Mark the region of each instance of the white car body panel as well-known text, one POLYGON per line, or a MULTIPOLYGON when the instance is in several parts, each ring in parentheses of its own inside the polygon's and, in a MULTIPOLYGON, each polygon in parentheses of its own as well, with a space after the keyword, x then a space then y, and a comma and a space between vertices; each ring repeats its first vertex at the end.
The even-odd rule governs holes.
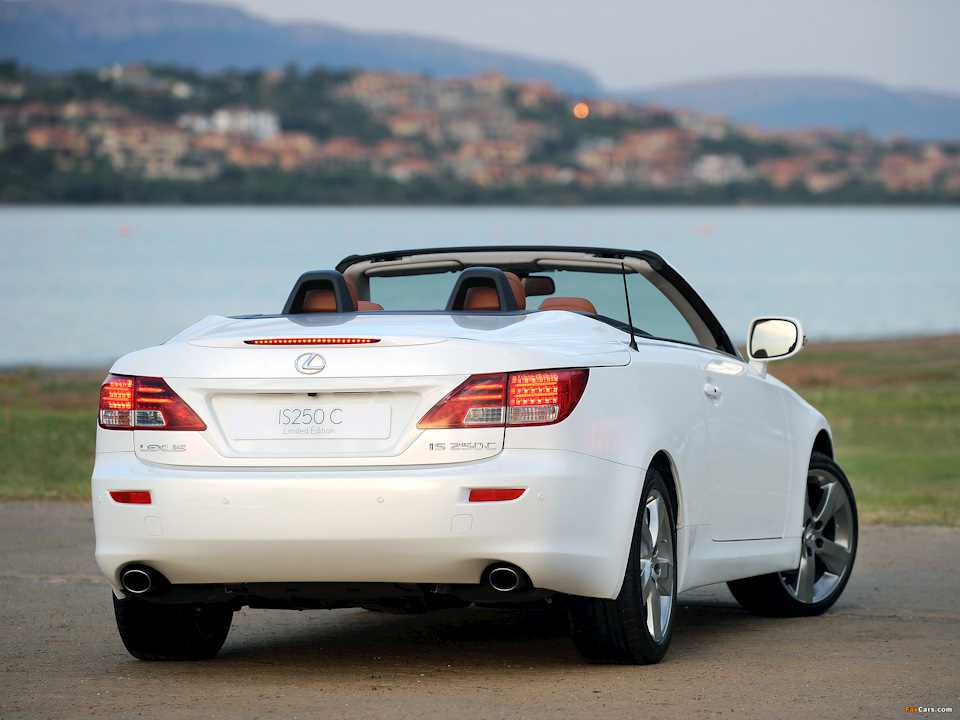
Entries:
POLYGON ((161 377, 206 424, 206 431, 99 429, 92 483, 98 564, 119 592, 121 570, 131 562, 153 566, 173 583, 344 582, 476 584, 491 562, 507 562, 523 569, 538 590, 613 599, 620 591, 645 475, 655 457, 666 458, 677 487, 678 590, 797 567, 807 465, 818 435, 830 436, 826 420, 785 386, 731 354, 681 343, 640 337, 633 351, 628 333, 574 312, 545 311, 512 314, 364 313, 205 319, 163 345, 125 355, 110 371, 116 375, 161 377), (589 368, 587 387, 570 417, 550 426, 419 429, 416 422, 470 375, 563 368, 589 368), (388 429, 376 437, 251 439, 237 427, 260 406, 280 414, 286 406, 329 411, 346 405, 388 406, 388 429), (306 335, 379 339, 379 344, 360 346, 258 347, 245 342, 257 338, 295 338, 306 335), (525 488, 522 497, 507 502, 469 503, 471 488, 525 488), (294 368, 298 356, 318 352, 326 361, 322 372, 307 377, 294 368), (149 490, 150 505, 117 503, 110 491, 149 490), (708 395, 708 385, 720 388, 720 397, 708 395))
POLYGON ((496 458, 469 463, 468 474, 458 465, 281 471, 208 470, 160 468, 136 461, 131 452, 101 454, 94 470, 94 518, 98 528, 96 558, 105 575, 119 588, 118 568, 134 561, 152 564, 174 583, 313 582, 477 583, 483 569, 496 559, 522 566, 536 586, 574 594, 613 597, 618 592, 628 548, 623 547, 622 527, 633 524, 638 501, 637 469, 576 453, 509 449, 496 458), (506 503, 468 503, 469 488, 527 487, 523 497, 506 503), (122 505, 109 498, 108 489, 132 484, 150 489, 155 501, 149 506, 122 505), (603 494, 596 492, 597 477, 603 480, 603 494))

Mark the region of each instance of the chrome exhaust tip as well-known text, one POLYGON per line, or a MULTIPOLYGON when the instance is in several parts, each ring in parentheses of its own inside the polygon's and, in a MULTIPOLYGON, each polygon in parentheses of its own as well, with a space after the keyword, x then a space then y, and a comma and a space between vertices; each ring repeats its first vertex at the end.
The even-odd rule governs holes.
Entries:
POLYGON ((487 577, 487 583, 496 590, 502 592, 510 592, 519 589, 524 583, 524 578, 521 574, 521 571, 509 565, 495 565, 488 570, 487 577))
POLYGON ((140 568, 132 568, 124 571, 121 575, 121 583, 123 588, 128 592, 134 594, 142 594, 148 592, 153 586, 153 578, 151 573, 148 569, 140 568))

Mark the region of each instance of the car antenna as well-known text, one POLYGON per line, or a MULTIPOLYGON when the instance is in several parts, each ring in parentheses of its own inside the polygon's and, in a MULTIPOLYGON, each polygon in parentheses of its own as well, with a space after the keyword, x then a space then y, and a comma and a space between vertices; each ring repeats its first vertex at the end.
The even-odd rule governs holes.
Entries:
POLYGON ((628 322, 630 329, 630 348, 638 351, 638 346, 636 340, 632 319, 626 275, 625 263, 621 261, 622 276, 628 316, 628 322))

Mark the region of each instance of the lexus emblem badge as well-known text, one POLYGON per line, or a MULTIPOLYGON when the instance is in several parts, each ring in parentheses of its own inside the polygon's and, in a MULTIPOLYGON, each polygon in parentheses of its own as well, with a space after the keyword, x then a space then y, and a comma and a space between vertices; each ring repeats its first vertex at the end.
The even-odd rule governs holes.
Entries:
POLYGON ((299 356, 295 362, 295 367, 300 373, 308 375, 314 375, 322 371, 325 366, 325 359, 320 355, 316 353, 306 353, 299 356))

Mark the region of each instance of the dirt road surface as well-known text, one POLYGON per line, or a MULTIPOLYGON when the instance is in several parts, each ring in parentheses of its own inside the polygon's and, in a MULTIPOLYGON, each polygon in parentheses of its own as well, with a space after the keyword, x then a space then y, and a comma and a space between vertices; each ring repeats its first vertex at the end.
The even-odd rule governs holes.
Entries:
POLYGON ((939 717, 960 717, 960 530, 937 528, 863 527, 860 552, 850 585, 836 607, 822 618, 769 620, 744 613, 722 585, 683 594, 672 647, 664 663, 649 667, 593 666, 582 662, 559 624, 540 612, 467 609, 401 617, 358 610, 292 612, 244 609, 236 615, 226 646, 215 660, 195 663, 149 663, 128 656, 116 633, 108 587, 95 566, 92 516, 87 505, 63 503, 10 503, 0 506, 0 718, 232 718, 458 718, 746 718, 765 717, 910 718, 907 707, 953 708, 953 714, 935 713, 939 717))

